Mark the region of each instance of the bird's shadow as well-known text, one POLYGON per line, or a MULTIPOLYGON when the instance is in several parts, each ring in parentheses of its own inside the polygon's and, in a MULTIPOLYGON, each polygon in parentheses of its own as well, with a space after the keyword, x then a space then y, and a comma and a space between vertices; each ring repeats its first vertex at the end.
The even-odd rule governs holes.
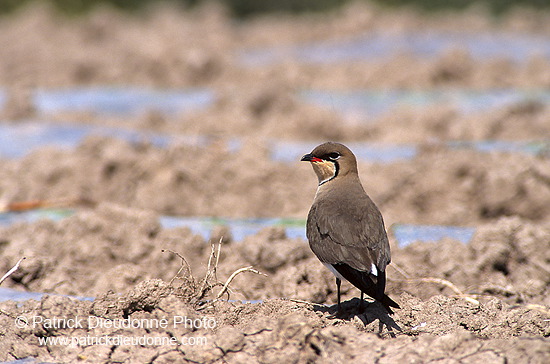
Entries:
POLYGON ((331 306, 319 305, 314 305, 314 311, 326 313, 330 314, 329 319, 340 319, 348 321, 355 317, 361 320, 365 326, 379 319, 379 331, 378 335, 382 336, 383 327, 386 327, 390 336, 395 337, 394 329, 402 333, 402 330, 392 317, 388 313, 384 307, 377 301, 372 302, 366 301, 361 302, 360 298, 355 298, 341 303, 340 311, 337 304, 331 306))

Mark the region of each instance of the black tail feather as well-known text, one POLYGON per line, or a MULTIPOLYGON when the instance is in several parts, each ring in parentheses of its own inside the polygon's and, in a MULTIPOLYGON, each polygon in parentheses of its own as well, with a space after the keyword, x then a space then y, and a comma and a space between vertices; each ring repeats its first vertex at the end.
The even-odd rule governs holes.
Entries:
POLYGON ((381 301, 380 299, 379 301, 384 307, 388 312, 389 314, 393 314, 394 313, 392 309, 389 307, 393 307, 399 309, 400 309, 400 306, 388 296, 386 295, 384 295, 381 301))
POLYGON ((356 287, 366 294, 380 302, 391 315, 395 312, 389 307, 400 308, 400 306, 388 296, 384 293, 386 277, 385 276, 385 271, 379 271, 375 282, 372 275, 369 272, 361 271, 355 269, 346 264, 340 263, 332 265, 343 277, 356 287))

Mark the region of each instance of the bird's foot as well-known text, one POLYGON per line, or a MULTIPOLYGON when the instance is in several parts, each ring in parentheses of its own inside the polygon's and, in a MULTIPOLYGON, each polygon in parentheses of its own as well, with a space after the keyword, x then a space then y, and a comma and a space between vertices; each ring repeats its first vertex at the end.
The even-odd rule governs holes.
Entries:
POLYGON ((330 313, 331 311, 331 315, 328 316, 328 318, 334 319, 336 318, 341 319, 345 317, 345 311, 342 306, 341 304, 338 304, 335 311, 333 311, 334 307, 334 306, 331 307, 329 311, 330 313))

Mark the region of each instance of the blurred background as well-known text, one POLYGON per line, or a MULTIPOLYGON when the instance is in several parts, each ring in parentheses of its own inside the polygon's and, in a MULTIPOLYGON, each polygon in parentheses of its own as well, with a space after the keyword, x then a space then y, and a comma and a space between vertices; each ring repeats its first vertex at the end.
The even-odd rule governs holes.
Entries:
MULTIPOLYGON (((7 271, 25 254, 28 259, 6 284, 27 291, 96 296, 111 289, 121 293, 145 278, 171 279, 182 263, 177 257, 160 253, 166 247, 186 256, 195 274, 203 272, 210 253, 207 242, 222 240, 225 246, 218 273, 226 277, 239 266, 253 265, 273 278, 251 277, 235 283, 236 299, 289 297, 330 304, 336 300, 332 276, 313 257, 305 240, 305 220, 316 190, 316 178, 309 164, 299 162, 301 156, 327 140, 344 142, 357 154, 363 187, 381 209, 389 233, 393 263, 387 292, 394 297, 404 292, 425 299, 438 294, 457 294, 444 287, 409 284, 399 278, 433 276, 451 280, 465 292, 515 303, 548 304, 550 235, 550 11, 547 1, 329 1, 245 1, 0 1, 0 236, 0 270, 7 271)), ((347 300, 357 293, 348 286, 344 293, 347 300)))
POLYGON ((231 0, 209 1, 105 1, 4 1, 0 1, 0 174, 0 195, 4 212, 0 218, 6 225, 46 217, 56 219, 70 215, 77 209, 113 202, 158 213, 168 226, 189 226, 207 236, 214 225, 230 225, 241 238, 266 226, 283 225, 291 236, 304 237, 303 223, 315 191, 315 178, 308 166, 298 163, 300 156, 327 139, 347 143, 357 154, 365 187, 380 207, 396 238, 405 244, 418 239, 436 240, 446 235, 468 242, 477 224, 495 221, 501 217, 516 216, 537 222, 549 220, 550 201, 548 160, 550 135, 550 13, 547 0, 437 1, 420 0, 370 1, 263 1, 231 0))
MULTIPOLYGON (((108 4, 119 9, 129 11, 139 10, 159 2, 169 2, 187 7, 195 6, 205 2, 217 1, 225 6, 237 17, 243 17, 270 12, 292 12, 327 11, 344 5, 352 0, 300 0, 296 1, 286 0, 277 1, 265 0, 256 1, 252 0, 139 0, 134 1, 126 0, 100 0, 94 1, 72 0, 49 0, 59 10, 66 13, 80 13, 88 11, 99 5, 108 4)), ((547 1, 541 0, 451 0, 447 1, 427 0, 390 0, 386 1, 376 0, 365 0, 369 2, 389 7, 408 6, 427 11, 433 11, 445 9, 459 10, 467 8, 475 4, 481 4, 489 8, 493 13, 498 14, 505 12, 513 8, 521 7, 542 8, 550 6, 547 1)), ((15 10, 31 2, 44 0, 1 0, 2 11, 7 13, 15 10)))

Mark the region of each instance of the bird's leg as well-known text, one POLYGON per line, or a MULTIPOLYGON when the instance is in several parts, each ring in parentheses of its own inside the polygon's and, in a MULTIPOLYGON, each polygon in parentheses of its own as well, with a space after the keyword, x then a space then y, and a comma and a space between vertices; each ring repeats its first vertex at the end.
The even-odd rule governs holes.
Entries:
POLYGON ((341 295, 340 290, 341 284, 341 280, 340 278, 336 278, 337 292, 338 312, 339 311, 340 313, 341 309, 341 295))
POLYGON ((360 301, 360 309, 362 310, 364 307, 364 294, 361 290, 360 301))

